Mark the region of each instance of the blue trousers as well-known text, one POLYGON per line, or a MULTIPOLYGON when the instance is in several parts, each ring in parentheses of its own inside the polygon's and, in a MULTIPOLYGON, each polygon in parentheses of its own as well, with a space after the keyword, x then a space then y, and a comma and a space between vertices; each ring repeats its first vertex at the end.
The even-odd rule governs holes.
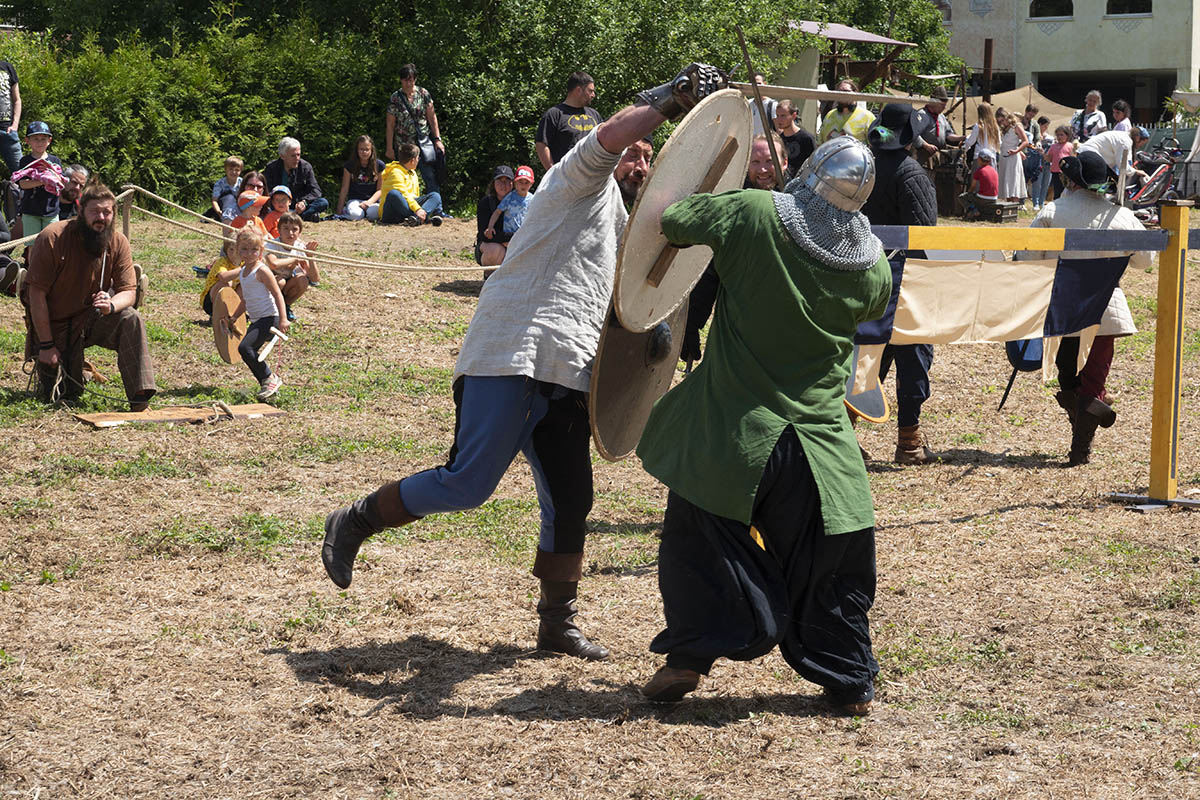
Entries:
POLYGON ((922 403, 930 397, 929 370, 933 361, 933 346, 928 344, 890 345, 885 346, 879 369, 879 380, 883 381, 894 361, 896 368, 897 419, 899 427, 910 427, 918 424, 922 403))
POLYGON ((462 376, 454 385, 456 416, 454 442, 447 464, 406 477, 399 486, 404 508, 417 517, 433 513, 463 510, 480 506, 489 499, 517 453, 523 453, 531 467, 540 507, 539 550, 549 553, 583 553, 585 524, 593 499, 592 471, 589 446, 590 432, 586 394, 519 375, 515 376, 462 376))
POLYGON ((10 132, 0 130, 0 156, 8 168, 10 175, 18 169, 20 160, 23 154, 19 135, 16 131, 10 132))
POLYGON ((437 179, 435 167, 433 162, 426 162, 422 156, 417 170, 421 177, 422 183, 429 193, 434 194, 440 194, 440 185, 437 179))
MULTIPOLYGON (((395 224, 415 215, 404 196, 399 190, 393 189, 386 195, 381 206, 379 220, 383 224, 395 224)), ((441 196, 436 192, 431 192, 417 198, 418 205, 429 215, 441 211, 441 196)))
POLYGON ((326 211, 329 207, 329 201, 323 197, 319 197, 309 200, 304 211, 300 213, 301 218, 307 221, 314 221, 318 219, 320 214, 326 211))
POLYGON ((1038 177, 1034 182, 1032 192, 1035 208, 1039 208, 1045 203, 1048 190, 1051 184, 1052 175, 1049 164, 1044 162, 1038 177))

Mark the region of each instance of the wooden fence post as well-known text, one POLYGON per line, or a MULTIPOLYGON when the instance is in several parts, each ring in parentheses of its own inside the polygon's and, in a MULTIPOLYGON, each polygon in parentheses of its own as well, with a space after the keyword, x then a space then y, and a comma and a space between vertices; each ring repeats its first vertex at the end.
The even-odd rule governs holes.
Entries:
POLYGON ((1161 227, 1169 233, 1167 248, 1160 255, 1159 266, 1156 325, 1149 498, 1154 501, 1174 501, 1177 491, 1177 465, 1185 291, 1184 279, 1187 259, 1189 211, 1193 201, 1163 201, 1161 211, 1161 227))

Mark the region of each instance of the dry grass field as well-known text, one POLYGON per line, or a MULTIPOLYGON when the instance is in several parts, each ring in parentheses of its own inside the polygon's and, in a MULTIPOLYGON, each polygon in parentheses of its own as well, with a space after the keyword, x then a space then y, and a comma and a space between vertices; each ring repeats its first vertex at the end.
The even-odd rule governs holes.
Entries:
MULTIPOLYGON (((528 468, 518 459, 491 501, 476 511, 426 520, 367 543, 351 591, 338 591, 326 578, 317 556, 324 514, 382 482, 444 460, 453 422, 450 382, 455 355, 476 304, 479 273, 401 273, 329 267, 321 286, 300 302, 292 341, 277 350, 283 418, 189 426, 139 425, 98 432, 31 399, 19 355, 24 330, 17 302, 0 301, 0 796, 19 798, 1200 798, 1200 516, 1178 509, 1141 516, 1105 499, 1111 491, 1146 490, 1156 273, 1129 273, 1123 282, 1142 333, 1120 341, 1110 383, 1120 419, 1098 435, 1092 464, 1064 470, 1070 432, 1049 388, 1022 374, 1003 413, 995 410, 1009 371, 1000 346, 940 347, 923 424, 942 461, 920 469, 892 466, 895 424, 861 428, 877 508, 879 588, 871 624, 881 666, 876 707, 868 719, 837 718, 776 654, 750 663, 720 662, 696 694, 673 708, 647 704, 636 691, 660 663, 646 648, 662 624, 654 560, 665 490, 631 461, 596 464, 596 493, 582 594, 583 628, 615 652, 610 663, 588 664, 534 650, 536 583, 529 575, 538 513, 528 468)), ((198 306, 199 282, 188 268, 212 258, 209 239, 136 219, 132 247, 152 279, 146 315, 161 388, 158 400, 174 403, 253 402, 254 383, 244 366, 220 362, 198 306)), ((469 267, 473 220, 418 230, 325 222, 307 231, 325 250, 397 263, 469 267)), ((1189 310, 1180 459, 1181 494, 1200 488, 1200 313, 1189 310)), ((92 350, 103 371, 116 376, 112 354, 92 350)), ((113 409, 104 398, 87 397, 86 410, 113 409)))

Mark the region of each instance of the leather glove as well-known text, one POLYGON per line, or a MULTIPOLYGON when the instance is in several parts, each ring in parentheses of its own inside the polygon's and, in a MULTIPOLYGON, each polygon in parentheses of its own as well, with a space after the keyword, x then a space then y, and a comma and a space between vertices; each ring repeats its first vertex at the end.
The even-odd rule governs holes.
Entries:
POLYGON ((669 119, 676 120, 692 108, 703 98, 728 86, 728 76, 723 70, 707 64, 693 63, 687 66, 673 79, 667 83, 653 88, 644 90, 638 94, 638 104, 649 105, 669 119))

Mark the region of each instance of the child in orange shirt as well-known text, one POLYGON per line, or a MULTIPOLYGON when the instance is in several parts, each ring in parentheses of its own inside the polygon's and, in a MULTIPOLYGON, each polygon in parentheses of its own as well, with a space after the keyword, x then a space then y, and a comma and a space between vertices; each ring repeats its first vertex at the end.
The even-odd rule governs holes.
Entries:
POLYGON ((278 185, 272 189, 269 201, 270 210, 263 217, 267 232, 272 239, 279 239, 278 227, 280 218, 289 211, 293 194, 286 185, 278 185))

